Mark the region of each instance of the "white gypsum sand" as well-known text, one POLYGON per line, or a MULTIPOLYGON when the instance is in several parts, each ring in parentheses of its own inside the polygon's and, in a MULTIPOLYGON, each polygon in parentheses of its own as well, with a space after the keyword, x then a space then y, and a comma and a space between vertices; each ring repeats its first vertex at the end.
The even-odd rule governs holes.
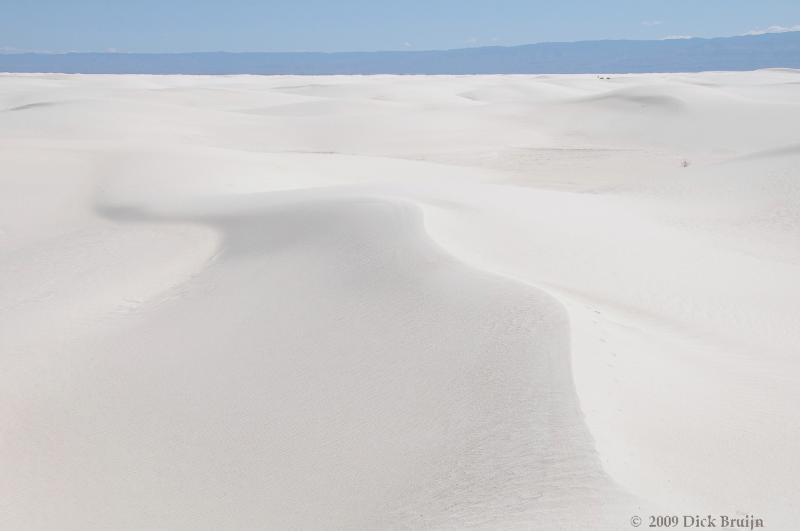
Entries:
POLYGON ((81 529, 628 529, 632 515, 706 513, 762 517, 769 529, 793 529, 800 519, 800 414, 800 136, 800 71, 770 70, 759 72, 613 76, 340 77, 0 75, 0 465, 0 529, 24 530, 81 529))

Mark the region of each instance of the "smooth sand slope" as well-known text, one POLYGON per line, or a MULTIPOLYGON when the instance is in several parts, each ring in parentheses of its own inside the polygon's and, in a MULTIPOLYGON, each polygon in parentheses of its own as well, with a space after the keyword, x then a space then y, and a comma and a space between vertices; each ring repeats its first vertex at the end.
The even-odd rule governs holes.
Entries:
POLYGON ((0 76, 0 465, 0 529, 629 529, 632 515, 705 513, 761 517, 770 529, 792 529, 800 517, 800 415, 795 411, 800 397, 800 143, 800 72, 618 76, 366 77, 0 76))

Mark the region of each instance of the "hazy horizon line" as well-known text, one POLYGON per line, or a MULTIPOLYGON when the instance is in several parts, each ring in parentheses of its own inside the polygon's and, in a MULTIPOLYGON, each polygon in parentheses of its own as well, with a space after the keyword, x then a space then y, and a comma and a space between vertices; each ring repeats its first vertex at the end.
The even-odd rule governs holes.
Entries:
POLYGON ((359 51, 349 50, 330 51, 308 50, 275 51, 265 50, 243 50, 237 51, 220 49, 216 50, 170 51, 131 51, 108 48, 104 50, 68 50, 62 51, 23 49, 19 49, 9 46, 0 46, 0 55, 53 55, 86 54, 152 55, 221 54, 317 54, 328 55, 343 54, 410 53, 441 52, 463 50, 491 48, 512 48, 548 44, 568 44, 602 42, 659 42, 673 40, 707 40, 741 38, 754 38, 789 33, 800 33, 800 27, 785 28, 781 31, 753 31, 743 34, 705 37, 682 35, 670 35, 655 39, 615 38, 575 40, 561 40, 538 41, 519 44, 492 44, 465 46, 450 48, 437 48, 415 49, 411 47, 392 49, 363 50, 359 51))

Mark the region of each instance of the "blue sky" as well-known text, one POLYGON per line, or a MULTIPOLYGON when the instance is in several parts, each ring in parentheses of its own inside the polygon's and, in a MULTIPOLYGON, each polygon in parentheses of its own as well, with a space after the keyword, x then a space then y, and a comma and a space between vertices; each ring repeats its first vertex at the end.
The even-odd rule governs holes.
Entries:
POLYGON ((727 36, 767 30, 800 29, 800 0, 395 0, 227 0, 0 0, 0 51, 113 51, 138 52, 233 51, 357 51, 411 49, 440 49, 489 45, 511 45, 538 42, 621 38, 630 39, 657 39, 669 36, 727 36))

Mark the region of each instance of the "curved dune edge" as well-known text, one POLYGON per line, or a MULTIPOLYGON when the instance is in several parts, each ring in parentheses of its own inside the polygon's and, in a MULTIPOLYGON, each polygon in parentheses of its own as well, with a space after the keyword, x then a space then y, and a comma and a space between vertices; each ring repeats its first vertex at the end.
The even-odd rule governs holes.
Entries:
MULTIPOLYGON (((143 529, 159 525, 174 529, 252 527, 306 529, 428 528, 541 529, 613 525, 622 496, 602 472, 575 397, 569 361, 569 327, 563 307, 544 293, 470 269, 446 255, 426 237, 419 212, 410 205, 381 199, 329 198, 321 191, 265 194, 217 201, 213 209, 198 208, 188 222, 213 226, 223 236, 215 259, 163 303, 145 304, 113 325, 87 358, 69 360, 69 386, 32 403, 27 412, 32 419, 49 418, 62 408, 69 412, 58 425, 35 424, 6 453, 21 471, 36 461, 42 473, 17 479, 18 492, 36 491, 58 501, 37 513, 38 528, 90 525, 81 507, 102 497, 104 503, 91 513, 92 526, 143 529)), ((168 216, 131 208, 101 210, 105 215, 125 223, 177 222, 168 216)), ((29 525, 35 499, 13 494, 8 524, 29 525)))

